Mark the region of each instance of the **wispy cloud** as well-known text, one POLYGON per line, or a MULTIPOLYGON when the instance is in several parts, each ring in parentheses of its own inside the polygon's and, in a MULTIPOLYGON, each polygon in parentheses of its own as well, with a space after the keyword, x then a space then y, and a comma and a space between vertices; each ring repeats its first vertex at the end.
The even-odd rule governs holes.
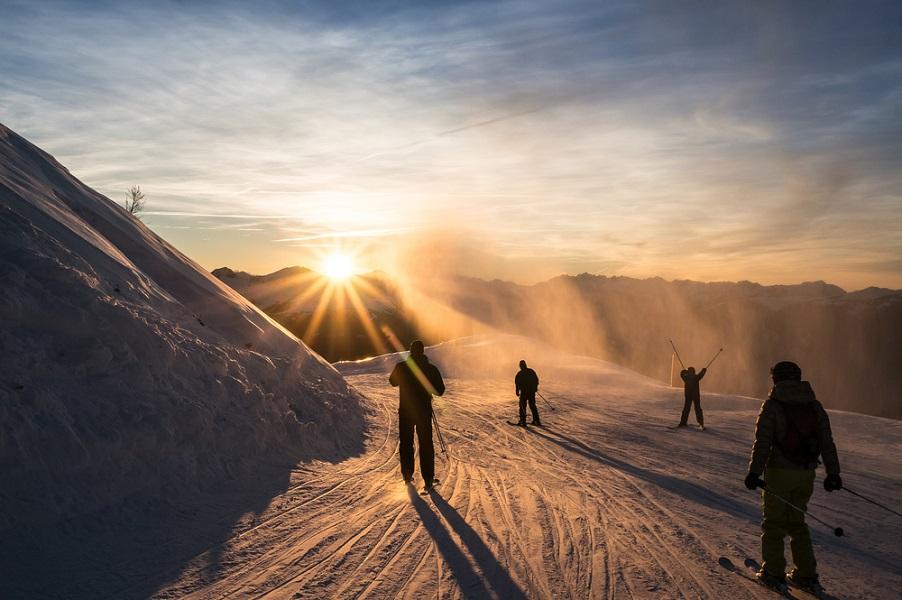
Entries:
POLYGON ((296 237, 281 238, 272 241, 279 243, 288 242, 305 242, 325 239, 356 238, 375 238, 395 235, 412 230, 409 228, 394 228, 392 229, 376 229, 364 230, 342 231, 333 231, 296 237))
POLYGON ((804 278, 832 279, 851 288, 874 283, 901 287, 902 225, 902 42, 899 3, 872 3, 867 10, 832 4, 567 2, 429 3, 404 7, 394 3, 265 3, 174 3, 6 2, 0 24, 0 103, 3 121, 50 151, 89 184, 118 200, 129 185, 139 182, 148 194, 151 226, 174 227, 175 243, 210 267, 226 264, 245 269, 251 255, 262 270, 305 259, 285 248, 311 247, 339 232, 394 232, 403 236, 428 227, 478 229, 498 253, 497 275, 525 279, 550 272, 607 269, 618 273, 789 281, 804 278), (203 244, 189 232, 200 227, 218 229, 203 244))

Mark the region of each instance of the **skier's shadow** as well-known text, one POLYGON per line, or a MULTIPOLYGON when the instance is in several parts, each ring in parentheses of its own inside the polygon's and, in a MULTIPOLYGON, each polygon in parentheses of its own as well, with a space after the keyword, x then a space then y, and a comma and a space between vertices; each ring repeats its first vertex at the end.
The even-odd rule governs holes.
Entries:
POLYGON ((123 503, 39 527, 5 530, 0 552, 0 598, 64 597, 69 598, 149 598, 168 582, 176 580, 195 557, 202 564, 201 575, 210 582, 215 581, 223 567, 222 557, 238 523, 250 514, 262 515, 273 499, 287 490, 291 482, 285 469, 261 468, 258 477, 248 475, 221 487, 212 487, 218 494, 200 497, 188 491, 174 490, 171 495, 131 498, 123 503))
POLYGON ((482 577, 477 573, 464 553, 451 537, 450 532, 425 500, 419 496, 413 488, 408 488, 411 502, 425 528, 435 542, 440 553, 449 567, 465 598, 480 599, 490 597, 526 600, 527 596, 512 578, 479 536, 464 520, 455 509, 451 506, 437 492, 430 495, 440 514, 460 538, 483 573, 482 577), (494 594, 485 585, 490 587, 494 594))
POLYGON ((605 455, 575 439, 545 427, 552 436, 535 428, 528 428, 530 432, 551 442, 570 452, 580 455, 666 489, 671 492, 704 504, 712 508, 746 520, 754 518, 756 514, 751 505, 745 505, 702 486, 683 479, 645 469, 636 465, 605 455))
MULTIPOLYGON (((754 521, 758 519, 758 508, 753 504, 736 500, 684 479, 656 472, 607 456, 577 440, 555 430, 545 427, 550 435, 535 428, 527 428, 530 432, 549 441, 570 452, 575 453, 643 480, 686 498, 745 521, 754 521)), ((899 567, 877 553, 872 552, 869 548, 856 545, 856 553, 859 557, 866 556, 868 561, 893 573, 899 567)), ((848 537, 838 538, 828 535, 823 535, 820 543, 838 548, 855 545, 848 537)))

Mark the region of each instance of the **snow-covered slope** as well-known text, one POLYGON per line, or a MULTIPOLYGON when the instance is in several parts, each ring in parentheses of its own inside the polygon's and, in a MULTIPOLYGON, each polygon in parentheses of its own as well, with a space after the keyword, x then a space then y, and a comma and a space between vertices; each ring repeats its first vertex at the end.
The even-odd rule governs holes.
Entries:
MULTIPOLYGON (((708 430, 669 430, 682 406, 682 392, 601 360, 555 353, 523 338, 486 336, 452 341, 426 351, 445 373, 448 392, 434 403, 449 453, 437 452, 438 493, 423 497, 401 483, 397 451, 397 390, 387 385, 387 373, 400 355, 338 365, 372 408, 368 449, 363 455, 319 468, 315 477, 299 472, 285 491, 220 539, 207 538, 191 551, 171 552, 152 567, 122 560, 64 566, 79 579, 83 597, 136 598, 149 569, 169 569, 172 578, 148 595, 160 598, 214 599, 225 598, 466 598, 641 598, 768 599, 774 594, 720 567, 721 556, 737 564, 759 555, 760 499, 742 486, 759 400, 702 393, 708 430), (539 399, 545 427, 524 430, 506 423, 517 418, 512 379, 518 358, 525 358, 540 373, 542 392, 556 409, 539 399)), ((830 524, 846 529, 844 539, 811 522, 822 579, 832 598, 897 598, 902 581, 902 520, 843 492, 828 494, 821 488, 822 471, 809 510, 830 524)), ((902 504, 902 423, 850 413, 830 412, 847 486, 897 508, 902 504)), ((193 520, 186 516, 178 526, 193 530, 193 520)), ((96 547, 99 536, 82 541, 96 547)))
MULTIPOLYGON (((739 564, 759 552, 759 498, 742 486, 759 400, 702 392, 708 430, 670 430, 682 405, 682 392, 604 361, 559 353, 518 336, 486 336, 450 341, 427 351, 446 376, 447 393, 434 402, 449 453, 437 455, 438 493, 424 498, 401 484, 397 452, 397 394, 385 376, 400 354, 337 365, 358 392, 349 389, 337 372, 232 291, 212 278, 109 201, 83 186, 47 155, 0 127, 0 535, 0 597, 5 598, 731 598, 771 598, 772 594, 718 566, 720 556, 739 564), (512 376, 524 357, 542 379, 540 409, 547 427, 524 430, 506 423, 517 418, 512 376), (226 476, 242 481, 238 489, 208 485, 226 476), (167 502, 135 502, 159 491, 167 502), (184 505, 180 499, 196 491, 199 501, 184 505), (275 464, 280 478, 267 477, 275 464)), ((809 510, 847 533, 842 539, 812 521, 822 581, 835 598, 897 598, 902 585, 902 520, 843 492, 825 493, 820 478, 809 510)), ((847 486, 897 509, 902 505, 902 422, 849 413, 830 412, 847 486)))
POLYGON ((341 458, 360 439, 364 422, 359 399, 328 363, 246 300, 191 261, 110 200, 86 187, 50 156, 0 124, 0 354, 0 530, 66 517, 123 499, 167 488, 184 495, 226 475, 234 477, 263 463, 291 464, 301 457, 341 458))

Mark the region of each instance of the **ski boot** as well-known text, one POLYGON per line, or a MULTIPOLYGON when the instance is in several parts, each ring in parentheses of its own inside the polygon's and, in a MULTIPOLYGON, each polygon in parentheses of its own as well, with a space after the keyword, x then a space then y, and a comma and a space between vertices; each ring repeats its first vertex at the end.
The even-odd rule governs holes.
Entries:
POLYGON ((538 419, 533 419, 530 424, 531 425, 535 426, 542 427, 542 424, 540 420, 538 419))
POLYGON ((756 578, 758 583, 776 592, 784 595, 788 594, 788 588, 785 577, 773 575, 762 569, 756 573, 756 578))
POLYGON ((523 427, 527 427, 527 424, 525 420, 519 420, 517 423, 518 426, 523 427))
POLYGON ((793 571, 787 574, 786 578, 789 584, 794 587, 809 593, 817 598, 823 598, 825 593, 823 587, 821 586, 817 575, 810 577, 800 577, 794 569, 793 571))

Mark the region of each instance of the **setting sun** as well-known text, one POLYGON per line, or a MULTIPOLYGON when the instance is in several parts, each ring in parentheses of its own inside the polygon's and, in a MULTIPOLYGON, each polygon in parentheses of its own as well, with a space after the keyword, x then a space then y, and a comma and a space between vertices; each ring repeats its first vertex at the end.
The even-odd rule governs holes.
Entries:
POLYGON ((354 263, 350 256, 343 254, 331 254, 324 258, 322 265, 322 270, 323 274, 332 279, 337 280, 342 280, 351 276, 354 272, 354 263))

